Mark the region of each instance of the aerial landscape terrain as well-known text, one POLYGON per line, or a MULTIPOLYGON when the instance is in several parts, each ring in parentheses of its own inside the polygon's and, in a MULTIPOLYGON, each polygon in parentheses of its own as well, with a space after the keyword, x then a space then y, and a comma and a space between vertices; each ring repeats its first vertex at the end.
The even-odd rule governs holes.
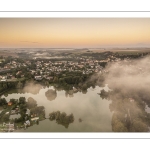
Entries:
POLYGON ((28 19, 18 18, 0 18, 0 75, 0 132, 150 132, 150 94, 149 90, 150 84, 150 35, 149 31, 150 23, 150 19, 135 18, 117 18, 93 18, 73 18, 32 18, 28 19))

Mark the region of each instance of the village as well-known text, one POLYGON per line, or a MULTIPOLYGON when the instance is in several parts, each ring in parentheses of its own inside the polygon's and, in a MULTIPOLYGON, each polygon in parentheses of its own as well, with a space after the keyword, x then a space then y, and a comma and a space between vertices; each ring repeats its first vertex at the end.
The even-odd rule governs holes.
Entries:
POLYGON ((54 80, 55 75, 64 74, 64 76, 66 76, 65 72, 70 72, 74 73, 79 72, 83 75, 88 75, 94 73, 103 72, 107 71, 104 69, 107 63, 112 62, 117 62, 121 61, 122 58, 127 61, 131 59, 130 57, 122 55, 117 55, 116 53, 108 52, 104 52, 102 53, 94 54, 92 53, 87 55, 87 54, 80 56, 81 57, 76 56, 72 56, 66 57, 57 58, 57 54, 56 53, 53 57, 49 57, 47 60, 46 57, 36 58, 33 55, 32 59, 24 59, 12 57, 11 56, 5 57, 1 56, 0 63, 0 81, 14 81, 18 79, 24 78, 28 78, 30 77, 35 79, 36 80, 40 80, 45 79, 50 81, 54 80), (56 57, 54 60, 54 56, 56 57))
MULTIPOLYGON (((9 81, 14 80, 18 78, 24 78, 28 72, 29 73, 37 80, 42 80, 40 79, 44 78, 48 80, 52 80, 54 78, 53 74, 61 74, 61 73, 66 71, 71 72, 80 72, 83 74, 89 74, 95 72, 99 72, 103 67, 99 64, 102 62, 107 62, 110 60, 93 60, 81 58, 79 60, 75 61, 60 61, 62 60, 53 61, 53 62, 49 60, 34 60, 34 64, 28 60, 21 63, 16 60, 18 59, 13 59, 13 60, 7 63, 2 67, 3 66, 1 64, 0 73, 4 75, 1 75, 0 77, 1 81, 9 81), (26 70, 27 72, 25 72, 26 70)), ((2 62, 0 63, 2 64, 2 62)))
MULTIPOLYGON (((91 57, 83 55, 80 57, 76 57, 68 58, 64 57, 57 59, 48 59, 44 58, 30 59, 23 59, 10 57, 1 57, 0 62, 0 92, 2 92, 13 87, 14 88, 20 88, 23 86, 18 86, 22 81, 25 82, 32 79, 37 82, 44 83, 43 81, 49 82, 47 84, 56 83, 62 85, 65 90, 69 93, 72 89, 77 91, 81 89, 85 92, 89 87, 94 86, 96 82, 84 84, 89 78, 89 77, 93 75, 98 74, 99 77, 104 76, 108 73, 108 71, 105 66, 111 63, 116 63, 117 68, 117 64, 125 69, 127 69, 132 72, 133 66, 135 69, 137 74, 141 74, 148 73, 144 69, 140 67, 136 68, 136 65, 132 64, 132 57, 121 55, 118 56, 116 53, 109 52, 105 52, 97 55, 95 54, 87 54, 91 56, 91 57), (127 68, 123 67, 125 66, 120 64, 123 62, 126 63, 127 68), (17 82, 17 86, 12 86, 10 85, 17 82)), ((45 119, 45 111, 43 106, 37 106, 36 102, 37 101, 31 98, 26 100, 23 96, 18 99, 11 99, 7 102, 5 98, 0 98, 0 132, 13 132, 14 130, 25 129, 35 124, 38 124, 40 121, 45 119)), ((63 121, 57 121, 67 127, 71 121, 63 121)), ((143 58, 143 55, 138 56, 143 58)))

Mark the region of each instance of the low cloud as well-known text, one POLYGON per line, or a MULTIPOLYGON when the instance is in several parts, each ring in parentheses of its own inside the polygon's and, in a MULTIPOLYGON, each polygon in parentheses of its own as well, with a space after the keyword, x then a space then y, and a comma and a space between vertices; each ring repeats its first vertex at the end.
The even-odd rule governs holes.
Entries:
POLYGON ((142 90, 147 91, 149 90, 150 80, 150 75, 149 77, 150 71, 150 57, 147 57, 145 58, 140 59, 136 60, 126 61, 117 62, 110 64, 106 67, 106 71, 107 69, 109 73, 106 75, 105 79, 105 83, 106 83, 111 87, 115 88, 129 91, 132 90, 134 91, 139 90, 137 91, 142 90))
POLYGON ((147 104, 150 108, 150 94, 149 90, 150 84, 150 56, 144 58, 132 60, 127 60, 129 61, 124 60, 119 62, 110 63, 105 69, 109 72, 105 75, 105 79, 104 82, 108 84, 108 86, 114 91, 110 94, 112 102, 109 106, 110 110, 114 112, 112 118, 112 130, 117 132, 121 131, 121 132, 125 131, 126 132, 145 132, 149 130, 147 126, 150 126, 149 121, 149 116, 146 112, 145 108, 147 104))

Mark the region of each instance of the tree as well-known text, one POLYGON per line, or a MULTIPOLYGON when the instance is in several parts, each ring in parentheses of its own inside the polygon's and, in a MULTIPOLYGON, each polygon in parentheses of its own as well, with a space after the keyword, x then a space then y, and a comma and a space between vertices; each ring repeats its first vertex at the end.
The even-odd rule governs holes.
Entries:
POLYGON ((14 105, 15 104, 17 103, 17 99, 12 99, 14 98, 10 99, 10 103, 11 101, 14 105))
POLYGON ((146 122, 145 124, 142 120, 136 119, 138 120, 134 120, 132 126, 132 131, 137 132, 145 132, 149 131, 148 126, 146 124, 146 122))
POLYGON ((25 104, 26 102, 26 98, 24 97, 20 97, 19 100, 19 104, 25 104))
POLYGON ((122 121, 122 119, 121 121, 119 117, 118 119, 118 114, 120 117, 120 114, 114 113, 112 117, 112 130, 115 132, 128 132, 128 130, 124 123, 122 121))
POLYGON ((35 100, 31 97, 28 98, 27 106, 29 109, 33 108, 37 106, 37 104, 36 100, 35 100))
POLYGON ((28 78, 28 79, 32 78, 32 76, 30 72, 26 72, 24 75, 24 77, 28 78))
POLYGON ((82 88, 83 92, 85 90, 87 90, 87 84, 85 84, 87 83, 83 84, 82 88))
POLYGON ((9 121, 9 115, 8 114, 4 114, 1 118, 2 123, 3 122, 5 122, 9 121))
POLYGON ((45 116, 45 110, 44 106, 36 106, 38 107, 31 108, 30 113, 32 114, 36 114, 45 116))
POLYGON ((16 87, 19 89, 23 87, 23 83, 22 83, 19 81, 16 87))
POLYGON ((6 105, 7 103, 6 99, 4 98, 0 98, 0 106, 6 105))
POLYGON ((58 77, 55 76, 53 80, 54 83, 58 82, 58 77))
POLYGON ((21 78, 21 74, 19 74, 15 76, 17 77, 15 78, 21 78))
POLYGON ((113 131, 116 132, 128 132, 127 128, 126 128, 122 122, 118 121, 117 121, 115 125, 113 127, 113 131))
POLYGON ((73 122, 74 121, 74 117, 73 114, 68 115, 64 112, 60 113, 60 111, 56 111, 58 112, 53 112, 49 114, 49 117, 51 118, 49 118, 51 121, 56 120, 57 123, 62 125, 66 127, 64 128, 68 128, 69 124, 73 122))
POLYGON ((109 92, 107 92, 103 89, 102 88, 100 95, 102 99, 108 99, 109 95, 109 92))

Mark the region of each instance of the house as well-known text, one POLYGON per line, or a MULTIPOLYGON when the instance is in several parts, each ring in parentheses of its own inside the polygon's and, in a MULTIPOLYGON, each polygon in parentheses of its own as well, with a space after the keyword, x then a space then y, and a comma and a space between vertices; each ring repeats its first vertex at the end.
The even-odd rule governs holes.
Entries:
POLYGON ((50 76, 45 79, 52 80, 53 80, 53 77, 52 76, 50 76))
POLYGON ((32 120, 30 121, 35 121, 39 120, 39 117, 35 117, 30 119, 32 120))
POLYGON ((15 108, 15 112, 18 113, 19 112, 19 108, 17 108, 19 107, 15 108))
POLYGON ((31 118, 36 117, 38 115, 34 114, 31 114, 31 118))
POLYGON ((12 76, 11 79, 16 79, 15 76, 12 76))
POLYGON ((9 132, 10 130, 10 132, 14 131, 14 123, 12 124, 8 123, 10 124, 6 124, 5 123, 4 128, 5 126, 4 131, 9 132))
POLYGON ((8 81, 6 79, 2 79, 1 81, 8 81))
POLYGON ((28 119, 24 124, 26 130, 27 125, 28 126, 30 126, 30 121, 28 119))
POLYGON ((5 113, 6 115, 10 113, 8 112, 5 113))
POLYGON ((83 68, 85 66, 83 65, 78 65, 79 68, 83 68))
POLYGON ((35 76, 35 78, 34 76, 35 80, 42 80, 42 77, 40 76, 35 76))
POLYGON ((28 120, 24 122, 26 123, 25 124, 29 126, 30 126, 30 121, 28 120))
POLYGON ((16 110, 11 110, 11 115, 14 114, 16 114, 16 110))
POLYGON ((30 115, 30 110, 28 108, 26 112, 26 117, 30 115))
POLYGON ((8 106, 11 106, 13 103, 12 102, 8 102, 8 106))

